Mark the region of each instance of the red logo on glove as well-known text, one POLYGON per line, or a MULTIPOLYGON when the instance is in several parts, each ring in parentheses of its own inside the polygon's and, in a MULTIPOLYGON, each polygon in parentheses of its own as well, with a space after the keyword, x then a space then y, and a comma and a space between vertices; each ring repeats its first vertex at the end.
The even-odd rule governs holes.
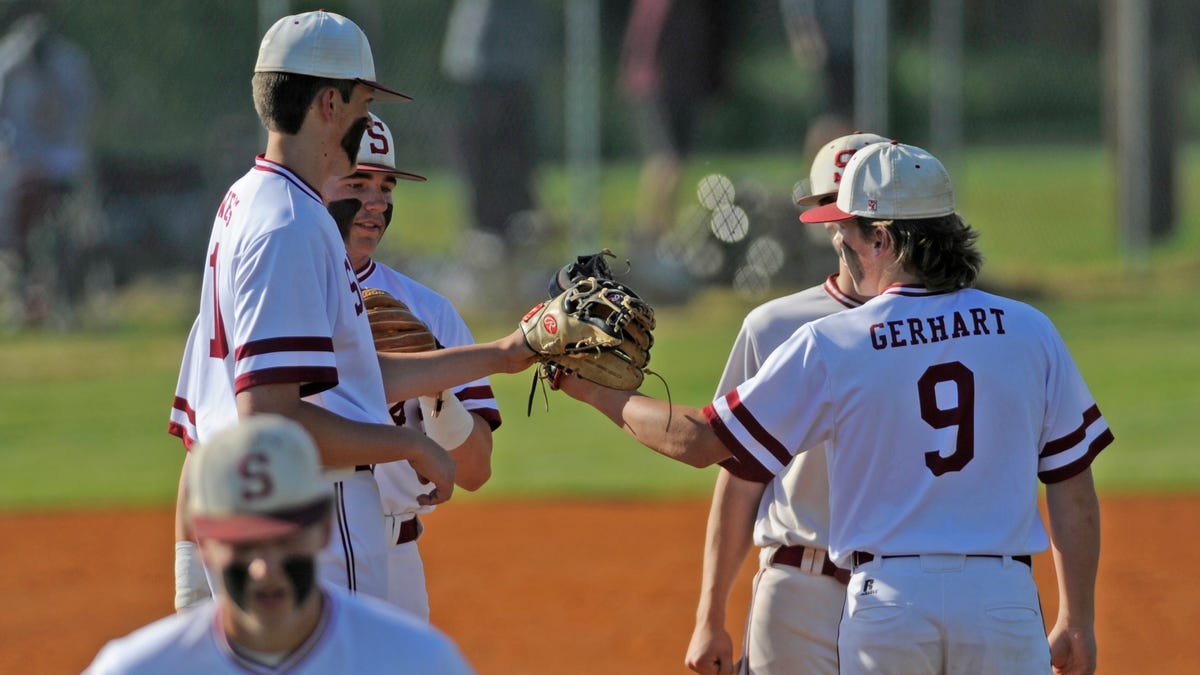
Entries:
POLYGON ((554 316, 548 315, 543 318, 543 325, 546 331, 550 334, 556 334, 558 329, 557 322, 554 316))
POLYGON ((542 308, 547 304, 544 302, 540 302, 530 310, 524 316, 521 321, 524 322, 529 320, 533 316, 542 308))

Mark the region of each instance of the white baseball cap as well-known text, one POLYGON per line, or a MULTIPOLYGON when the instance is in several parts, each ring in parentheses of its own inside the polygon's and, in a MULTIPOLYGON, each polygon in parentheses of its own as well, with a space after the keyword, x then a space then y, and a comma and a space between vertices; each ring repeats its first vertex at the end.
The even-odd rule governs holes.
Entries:
POLYGON ((357 159, 356 171, 376 173, 384 173, 394 175, 400 179, 422 182, 427 180, 424 176, 396 169, 395 152, 395 145, 390 130, 384 122, 373 113, 369 113, 371 123, 363 134, 357 159))
POLYGON ((871 144, 890 140, 877 134, 856 132, 835 139, 823 146, 816 155, 811 166, 807 183, 801 188, 805 194, 796 200, 797 204, 808 206, 816 205, 824 197, 836 195, 847 164, 856 151, 871 144))
POLYGON ((192 448, 187 467, 188 515, 195 537, 234 542, 274 538, 313 524, 330 512, 332 491, 323 480, 316 447, 308 433, 297 423, 278 415, 255 415, 221 431, 192 448))
POLYGON ((371 50, 367 37, 354 22, 338 14, 320 10, 283 17, 268 29, 261 42, 254 72, 285 72, 333 79, 357 81, 376 90, 376 99, 383 101, 412 100, 410 96, 376 82, 375 69, 371 50))
POLYGON ((948 174, 941 162, 923 149, 894 141, 871 144, 856 152, 850 160, 840 184, 836 203, 814 208, 801 214, 801 221, 808 223, 834 222, 860 216, 873 219, 892 219, 903 220, 938 217, 954 214, 956 209, 952 185, 948 174))

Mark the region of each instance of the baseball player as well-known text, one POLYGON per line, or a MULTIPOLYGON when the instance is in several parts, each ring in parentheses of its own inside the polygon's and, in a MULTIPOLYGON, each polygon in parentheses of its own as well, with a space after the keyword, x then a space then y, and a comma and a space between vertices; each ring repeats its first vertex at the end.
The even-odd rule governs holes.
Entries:
MULTIPOLYGON (((347 18, 321 10, 282 18, 269 29, 261 42, 252 83, 255 106, 268 133, 267 151, 256 158, 253 168, 229 188, 217 211, 207 251, 199 313, 187 341, 168 430, 189 446, 250 413, 277 413, 299 421, 315 438, 336 496, 336 534, 323 554, 321 568, 326 579, 347 590, 385 597, 387 583, 386 559, 388 543, 379 524, 382 516, 378 488, 369 467, 375 463, 406 459, 431 483, 420 501, 432 504, 448 499, 453 488, 454 462, 442 448, 422 434, 392 424, 360 290, 341 237, 315 186, 352 171, 371 99, 402 100, 408 97, 377 83, 369 44, 361 29, 347 18)), ((176 607, 190 605, 207 594, 202 566, 182 524, 177 526, 176 567, 176 607)))
MULTIPOLYGON (((829 514, 825 443, 797 455, 783 472, 768 483, 745 480, 722 468, 718 474, 706 535, 701 594, 696 624, 686 658, 688 667, 705 675, 734 672, 732 640, 726 628, 726 605, 735 580, 752 542, 762 549, 743 641, 742 672, 762 675, 792 673, 837 674, 837 630, 844 602, 848 571, 835 566, 828 557, 829 514)), ((767 357, 802 325, 844 309, 858 307, 868 298, 856 292, 844 260, 823 284, 762 304, 748 314, 736 339, 716 393, 721 396, 759 371, 767 357)), ((811 206, 836 201, 838 185, 849 159, 860 147, 887 140, 875 134, 857 133, 835 139, 822 147, 811 164, 806 194, 796 203, 811 206)))
MULTIPOLYGON (((474 344, 473 336, 462 318, 446 298, 398 271, 372 259, 393 215, 392 193, 399 180, 425 181, 424 177, 396 169, 395 146, 390 129, 374 114, 362 140, 354 173, 339 179, 331 179, 322 191, 333 212, 349 215, 338 222, 359 287, 382 289, 407 305, 429 328, 441 345, 448 347, 474 344)), ((436 403, 434 397, 426 396, 388 404, 395 424, 421 430, 449 451, 456 463, 455 484, 472 492, 482 486, 491 476, 492 431, 501 424, 500 412, 488 379, 480 378, 445 392, 439 414, 430 414, 436 403)), ((389 462, 375 466, 375 477, 381 489, 390 550, 388 556, 389 578, 387 600, 428 620, 429 608, 424 571, 417 542, 423 528, 417 514, 432 511, 433 505, 422 505, 417 498, 426 490, 409 462, 389 462)))
POLYGON ((1056 329, 1046 316, 1029 305, 972 288, 982 264, 974 231, 957 216, 951 181, 940 161, 920 148, 889 141, 860 148, 847 165, 835 202, 803 213, 804 222, 837 224, 833 242, 859 293, 879 295, 864 304, 805 324, 769 356, 757 374, 702 409, 674 406, 638 393, 607 389, 570 376, 558 383, 569 395, 591 404, 649 448, 697 467, 718 462, 737 478, 767 482, 783 471, 795 454, 826 442, 830 491, 829 554, 836 565, 852 570, 837 639, 841 673, 987 673, 1094 672, 1094 588, 1099 555, 1099 512, 1090 463, 1114 438, 1056 329), (1060 612, 1047 640, 1029 557, 1052 542, 1059 583, 1060 612), (1050 541, 1037 511, 1038 479, 1046 485, 1050 541))
POLYGON ((188 490, 187 520, 198 539, 203 558, 217 580, 214 600, 155 622, 105 646, 85 672, 93 675, 147 673, 364 673, 461 674, 473 672, 455 645, 444 634, 377 599, 354 595, 319 579, 318 552, 324 549, 333 532, 335 490, 323 476, 315 443, 299 424, 277 415, 256 415, 211 435, 193 448, 186 475, 188 490))

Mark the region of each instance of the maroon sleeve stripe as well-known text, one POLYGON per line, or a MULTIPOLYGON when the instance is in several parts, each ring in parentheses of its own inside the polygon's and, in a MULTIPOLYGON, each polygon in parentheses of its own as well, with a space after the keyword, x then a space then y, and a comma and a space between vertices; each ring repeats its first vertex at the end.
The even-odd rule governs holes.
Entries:
POLYGON ((475 400, 487 400, 495 398, 494 392, 490 386, 482 385, 478 385, 464 388, 456 392, 456 396, 462 401, 475 400))
POLYGON ((194 425, 196 421, 195 411, 191 407, 187 400, 176 395, 173 400, 172 408, 185 413, 189 421, 194 425))
POLYGON ((1084 440, 1089 425, 1099 419, 1101 415, 1097 405, 1093 405, 1083 413, 1083 420, 1080 426, 1066 435, 1045 444, 1039 456, 1045 458, 1073 448, 1084 440))
POLYGON ((239 393, 251 387, 269 384, 300 383, 300 396, 308 396, 325 391, 337 385, 339 380, 336 368, 328 367, 282 367, 263 369, 242 374, 234 380, 235 393, 239 393))
POLYGON ((479 416, 488 424, 493 432, 500 427, 502 423, 502 419, 498 410, 491 408, 479 408, 475 409, 469 409, 470 412, 479 416))
POLYGON ((733 456, 718 464, 734 475, 748 481, 765 483, 772 481, 773 475, 768 471, 747 451, 740 444, 730 432, 712 405, 710 404, 701 409, 709 426, 733 456))
POLYGON ((181 439, 186 450, 190 450, 195 442, 187 433, 185 428, 181 425, 175 422, 170 422, 168 426, 168 433, 181 439))
POLYGON ((1110 429, 1105 429, 1089 446, 1086 455, 1072 463, 1056 469, 1040 473, 1039 477, 1043 483, 1050 484, 1063 481, 1076 475, 1091 465, 1095 457, 1115 439, 1110 429))
POLYGON ((743 480, 760 483, 769 483, 774 477, 759 465, 755 464, 751 465, 741 462, 737 458, 731 457, 717 464, 723 468, 731 474, 743 480))
POLYGON ((792 453, 765 430, 741 402, 736 388, 724 396, 731 412, 756 441, 771 453, 781 464, 786 466, 792 460, 792 453))
POLYGON ((333 352, 333 339, 326 337, 280 337, 251 341, 239 346, 235 352, 235 360, 269 353, 288 352, 333 352))

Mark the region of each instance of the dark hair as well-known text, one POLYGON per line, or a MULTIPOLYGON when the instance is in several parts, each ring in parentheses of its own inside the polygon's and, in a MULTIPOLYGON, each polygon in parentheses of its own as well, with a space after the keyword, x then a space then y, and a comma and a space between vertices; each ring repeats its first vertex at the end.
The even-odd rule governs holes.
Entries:
POLYGON ((865 234, 873 227, 883 228, 891 239, 899 262, 918 277, 927 288, 936 291, 952 291, 973 286, 983 265, 983 257, 975 245, 979 235, 956 214, 923 219, 899 220, 874 220, 863 218, 858 219, 865 234))
POLYGON ((257 72, 252 77, 252 92, 255 108, 263 124, 268 130, 293 135, 299 132, 309 107, 319 92, 326 87, 333 87, 340 93, 344 102, 349 102, 357 82, 353 80, 331 79, 285 72, 257 72))

